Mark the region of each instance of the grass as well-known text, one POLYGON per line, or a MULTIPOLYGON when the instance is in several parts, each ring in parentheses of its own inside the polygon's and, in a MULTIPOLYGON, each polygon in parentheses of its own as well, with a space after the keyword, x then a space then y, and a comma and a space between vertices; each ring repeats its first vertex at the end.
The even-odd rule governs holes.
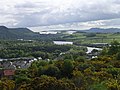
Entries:
POLYGON ((120 34, 118 33, 114 34, 110 33, 112 34, 108 33, 110 34, 101 34, 103 33, 99 34, 95 34, 97 35, 93 37, 89 37, 85 36, 85 33, 75 33, 71 35, 66 35, 68 36, 63 38, 66 40, 71 41, 81 44, 85 44, 94 43, 110 43, 114 40, 116 40, 120 42, 120 34))

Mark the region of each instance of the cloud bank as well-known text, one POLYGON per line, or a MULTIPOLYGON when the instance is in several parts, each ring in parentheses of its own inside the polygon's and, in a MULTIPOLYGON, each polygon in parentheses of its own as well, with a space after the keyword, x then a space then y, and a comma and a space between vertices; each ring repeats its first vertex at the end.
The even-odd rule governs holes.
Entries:
POLYGON ((77 29, 93 27, 120 27, 119 23, 120 19, 120 0, 5 0, 1 0, 0 3, 0 25, 5 25, 9 27, 36 27, 40 29, 57 29, 55 28, 64 29, 77 29))

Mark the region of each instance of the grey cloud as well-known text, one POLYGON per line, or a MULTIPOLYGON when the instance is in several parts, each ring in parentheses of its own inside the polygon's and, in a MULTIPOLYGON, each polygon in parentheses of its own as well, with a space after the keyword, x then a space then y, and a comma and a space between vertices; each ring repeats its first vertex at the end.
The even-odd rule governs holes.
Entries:
POLYGON ((16 8, 36 8, 37 7, 36 4, 25 2, 24 4, 20 4, 13 6, 16 8))
MULTIPOLYGON (((64 24, 69 23, 71 24, 80 22, 84 22, 100 20, 104 20, 115 19, 120 18, 120 1, 118 0, 94 0, 88 1, 90 0, 85 0, 83 4, 83 1, 81 0, 73 0, 71 4, 69 7, 65 7, 60 5, 61 6, 55 6, 56 3, 52 2, 49 5, 50 0, 48 3, 43 1, 37 0, 41 2, 37 2, 32 3, 34 2, 25 1, 27 2, 17 4, 12 7, 12 11, 11 13, 8 9, 8 13, 6 10, 0 11, 0 15, 5 15, 3 16, 9 15, 12 17, 7 17, 6 19, 10 18, 11 19, 15 20, 14 24, 11 25, 18 27, 31 27, 44 26, 51 25, 64 24), (63 10, 60 8, 64 7, 63 10)), ((8 25, 7 22, 6 25, 8 25)), ((69 24, 68 26, 70 26, 69 24)))

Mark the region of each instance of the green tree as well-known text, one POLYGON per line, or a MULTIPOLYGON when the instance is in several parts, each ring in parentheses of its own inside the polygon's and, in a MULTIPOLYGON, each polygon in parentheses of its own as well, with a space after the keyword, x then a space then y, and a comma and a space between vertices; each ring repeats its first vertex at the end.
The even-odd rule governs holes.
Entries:
POLYGON ((99 84, 95 84, 91 86, 90 86, 88 90, 108 90, 106 86, 102 84, 97 83, 99 84))
POLYGON ((44 76, 39 77, 41 78, 37 77, 31 82, 29 82, 31 83, 23 86, 21 86, 20 85, 19 90, 78 90, 72 82, 66 82, 62 80, 57 80, 56 78, 52 77, 44 76))
POLYGON ((62 67, 62 71, 61 72, 63 76, 67 77, 71 77, 74 67, 73 61, 71 60, 65 60, 62 67))
POLYGON ((52 76, 57 77, 59 77, 60 73, 60 72, 59 68, 53 65, 49 65, 44 67, 44 71, 42 71, 44 75, 52 76))
POLYGON ((118 41, 115 41, 111 42, 111 45, 108 50, 108 54, 112 55, 117 54, 120 50, 120 43, 118 41))

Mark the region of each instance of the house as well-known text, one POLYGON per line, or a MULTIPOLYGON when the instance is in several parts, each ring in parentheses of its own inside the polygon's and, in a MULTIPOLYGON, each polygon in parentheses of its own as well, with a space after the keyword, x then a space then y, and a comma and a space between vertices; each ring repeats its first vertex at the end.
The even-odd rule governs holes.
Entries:
POLYGON ((15 74, 15 70, 10 69, 7 69, 3 70, 3 76, 10 78, 8 79, 13 79, 13 77, 15 74))
POLYGON ((16 70, 16 69, 21 68, 23 69, 24 67, 24 69, 30 67, 30 66, 32 62, 38 60, 35 58, 21 57, 22 58, 17 58, 5 59, 1 59, 4 61, 0 61, 0 66, 2 69, 9 70, 9 69, 16 70))
POLYGON ((4 70, 4 76, 11 76, 15 75, 15 70, 12 70, 8 69, 10 70, 4 70))

